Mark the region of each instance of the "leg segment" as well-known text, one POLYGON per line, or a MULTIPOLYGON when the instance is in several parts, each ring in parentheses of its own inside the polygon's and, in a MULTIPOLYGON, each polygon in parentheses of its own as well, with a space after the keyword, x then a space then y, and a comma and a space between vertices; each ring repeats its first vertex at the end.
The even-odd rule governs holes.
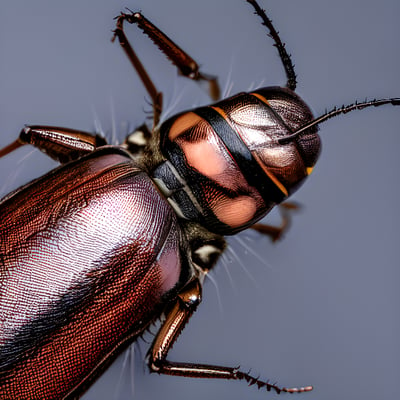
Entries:
POLYGON ((114 35, 112 39, 113 42, 117 36, 119 41, 119 42, 132 64, 144 86, 149 95, 150 95, 153 107, 153 113, 154 127, 158 124, 162 110, 162 93, 158 92, 153 82, 145 69, 143 65, 130 44, 124 32, 123 27, 124 19, 133 24, 136 21, 129 19, 130 15, 122 13, 117 19, 116 29, 114 31, 114 35))
POLYGON ((274 226, 266 224, 259 223, 253 224, 250 228, 257 231, 262 234, 269 236, 272 240, 274 242, 280 239, 285 232, 289 229, 291 222, 291 218, 290 213, 300 209, 300 205, 294 202, 286 202, 278 205, 282 218, 282 222, 280 226, 274 226))
POLYGON ((273 388, 277 393, 284 392, 293 393, 300 392, 304 392, 312 390, 311 386, 296 388, 283 388, 271 383, 262 381, 236 368, 210 365, 200 364, 169 362, 166 358, 169 351, 179 335, 197 307, 201 300, 201 286, 198 280, 194 280, 186 286, 178 296, 176 302, 168 312, 164 323, 158 333, 149 352, 149 365, 151 372, 155 372, 170 375, 201 378, 208 378, 234 380, 244 380, 250 385, 256 385, 259 389, 264 387, 269 391, 273 388))
POLYGON ((104 138, 98 135, 76 130, 51 126, 26 126, 20 133, 19 138, 9 145, 0 150, 0 158, 20 147, 26 144, 30 144, 39 149, 53 159, 61 163, 65 163, 78 158, 96 149, 96 148, 107 144, 104 138))
POLYGON ((198 64, 185 52, 175 43, 140 13, 136 12, 131 12, 130 14, 122 13, 117 18, 117 24, 112 41, 117 37, 121 46, 124 50, 138 74, 151 98, 153 105, 155 125, 158 123, 162 107, 162 93, 158 92, 149 76, 135 53, 126 36, 123 29, 123 22, 126 21, 131 24, 135 24, 143 31, 177 68, 180 74, 190 79, 197 81, 207 81, 209 84, 209 91, 211 98, 215 100, 219 98, 219 87, 215 77, 200 72, 198 64))

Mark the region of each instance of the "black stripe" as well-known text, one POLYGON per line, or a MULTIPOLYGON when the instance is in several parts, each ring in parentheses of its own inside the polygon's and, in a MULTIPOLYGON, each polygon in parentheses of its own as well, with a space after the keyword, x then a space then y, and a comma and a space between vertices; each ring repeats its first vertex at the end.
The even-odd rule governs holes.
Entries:
POLYGON ((225 146, 239 167, 246 180, 249 184, 257 189, 266 204, 271 202, 280 203, 286 198, 285 194, 281 191, 265 172, 255 159, 246 145, 240 136, 230 125, 221 114, 211 107, 201 107, 192 111, 208 122, 223 142, 225 146))

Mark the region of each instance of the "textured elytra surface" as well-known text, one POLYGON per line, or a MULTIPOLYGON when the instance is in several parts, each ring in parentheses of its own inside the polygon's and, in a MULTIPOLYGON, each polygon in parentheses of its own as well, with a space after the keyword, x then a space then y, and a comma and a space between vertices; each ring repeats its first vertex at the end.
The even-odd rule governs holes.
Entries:
POLYGON ((102 362, 104 358, 129 336, 139 334, 158 314, 162 296, 176 285, 180 274, 179 233, 176 217, 167 203, 160 196, 148 177, 125 156, 111 150, 105 152, 101 151, 84 160, 70 164, 55 171, 21 190, 2 203, 2 223, 0 227, 1 251, 0 336, 1 396, 16 398, 60 398, 66 395, 102 362))

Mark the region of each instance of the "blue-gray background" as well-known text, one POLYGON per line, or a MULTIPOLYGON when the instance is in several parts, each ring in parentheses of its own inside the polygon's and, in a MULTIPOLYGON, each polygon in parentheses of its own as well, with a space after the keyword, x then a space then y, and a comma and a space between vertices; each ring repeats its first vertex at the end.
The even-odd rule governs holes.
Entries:
MULTIPOLYGON (((400 374, 400 339, 399 294, 400 270, 398 194, 399 188, 400 108, 387 107, 354 113, 328 122, 321 127, 323 152, 314 174, 293 198, 305 205, 284 240, 273 247, 267 239, 250 232, 232 240, 232 247, 251 277, 243 269, 231 253, 225 260, 231 279, 222 263, 214 272, 218 293, 210 282, 205 285, 204 302, 170 354, 172 359, 234 366, 238 364, 284 385, 315 385, 314 392, 300 396, 305 399, 397 399, 400 374), (243 247, 243 243, 255 251, 257 257, 243 247)), ((106 132, 111 133, 114 119, 120 139, 125 134, 122 123, 141 124, 146 94, 118 45, 110 43, 112 19, 125 6, 141 10, 200 62, 205 72, 217 74, 223 88, 233 82, 233 93, 262 85, 285 84, 284 75, 275 50, 249 5, 243 1, 199 0, 158 0, 2 1, 0 11, 0 147, 12 141, 24 124, 52 124, 92 131, 96 114, 106 132)), ((353 0, 319 1, 263 0, 293 57, 299 80, 298 91, 318 115, 333 106, 373 97, 400 97, 399 63, 399 0, 353 0)), ((275 399, 277 395, 258 392, 242 383, 165 377, 145 373, 139 356, 135 363, 135 399, 275 399)), ((192 83, 176 77, 176 73, 146 38, 134 29, 128 29, 129 35, 159 89, 165 91, 165 105, 171 112, 209 102, 204 92, 192 83), (181 101, 174 109, 173 102, 181 95, 181 101)), ((0 184, 3 194, 55 165, 37 152, 26 147, 0 161, 0 184)), ((112 399, 121 366, 120 359, 84 399, 112 399)), ((129 387, 122 387, 123 399, 132 399, 129 387)), ((130 370, 124 370, 122 382, 129 380, 130 370)), ((143 341, 139 347, 144 354, 148 346, 143 341)))

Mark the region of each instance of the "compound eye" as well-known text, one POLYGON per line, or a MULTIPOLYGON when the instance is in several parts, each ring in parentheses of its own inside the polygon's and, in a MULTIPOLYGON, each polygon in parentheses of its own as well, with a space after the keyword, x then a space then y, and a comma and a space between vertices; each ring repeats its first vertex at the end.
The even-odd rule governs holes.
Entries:
POLYGON ((321 151, 321 141, 319 136, 317 133, 316 127, 312 132, 308 132, 303 134, 296 140, 297 146, 301 155, 307 170, 311 171, 318 159, 319 155, 321 151))

